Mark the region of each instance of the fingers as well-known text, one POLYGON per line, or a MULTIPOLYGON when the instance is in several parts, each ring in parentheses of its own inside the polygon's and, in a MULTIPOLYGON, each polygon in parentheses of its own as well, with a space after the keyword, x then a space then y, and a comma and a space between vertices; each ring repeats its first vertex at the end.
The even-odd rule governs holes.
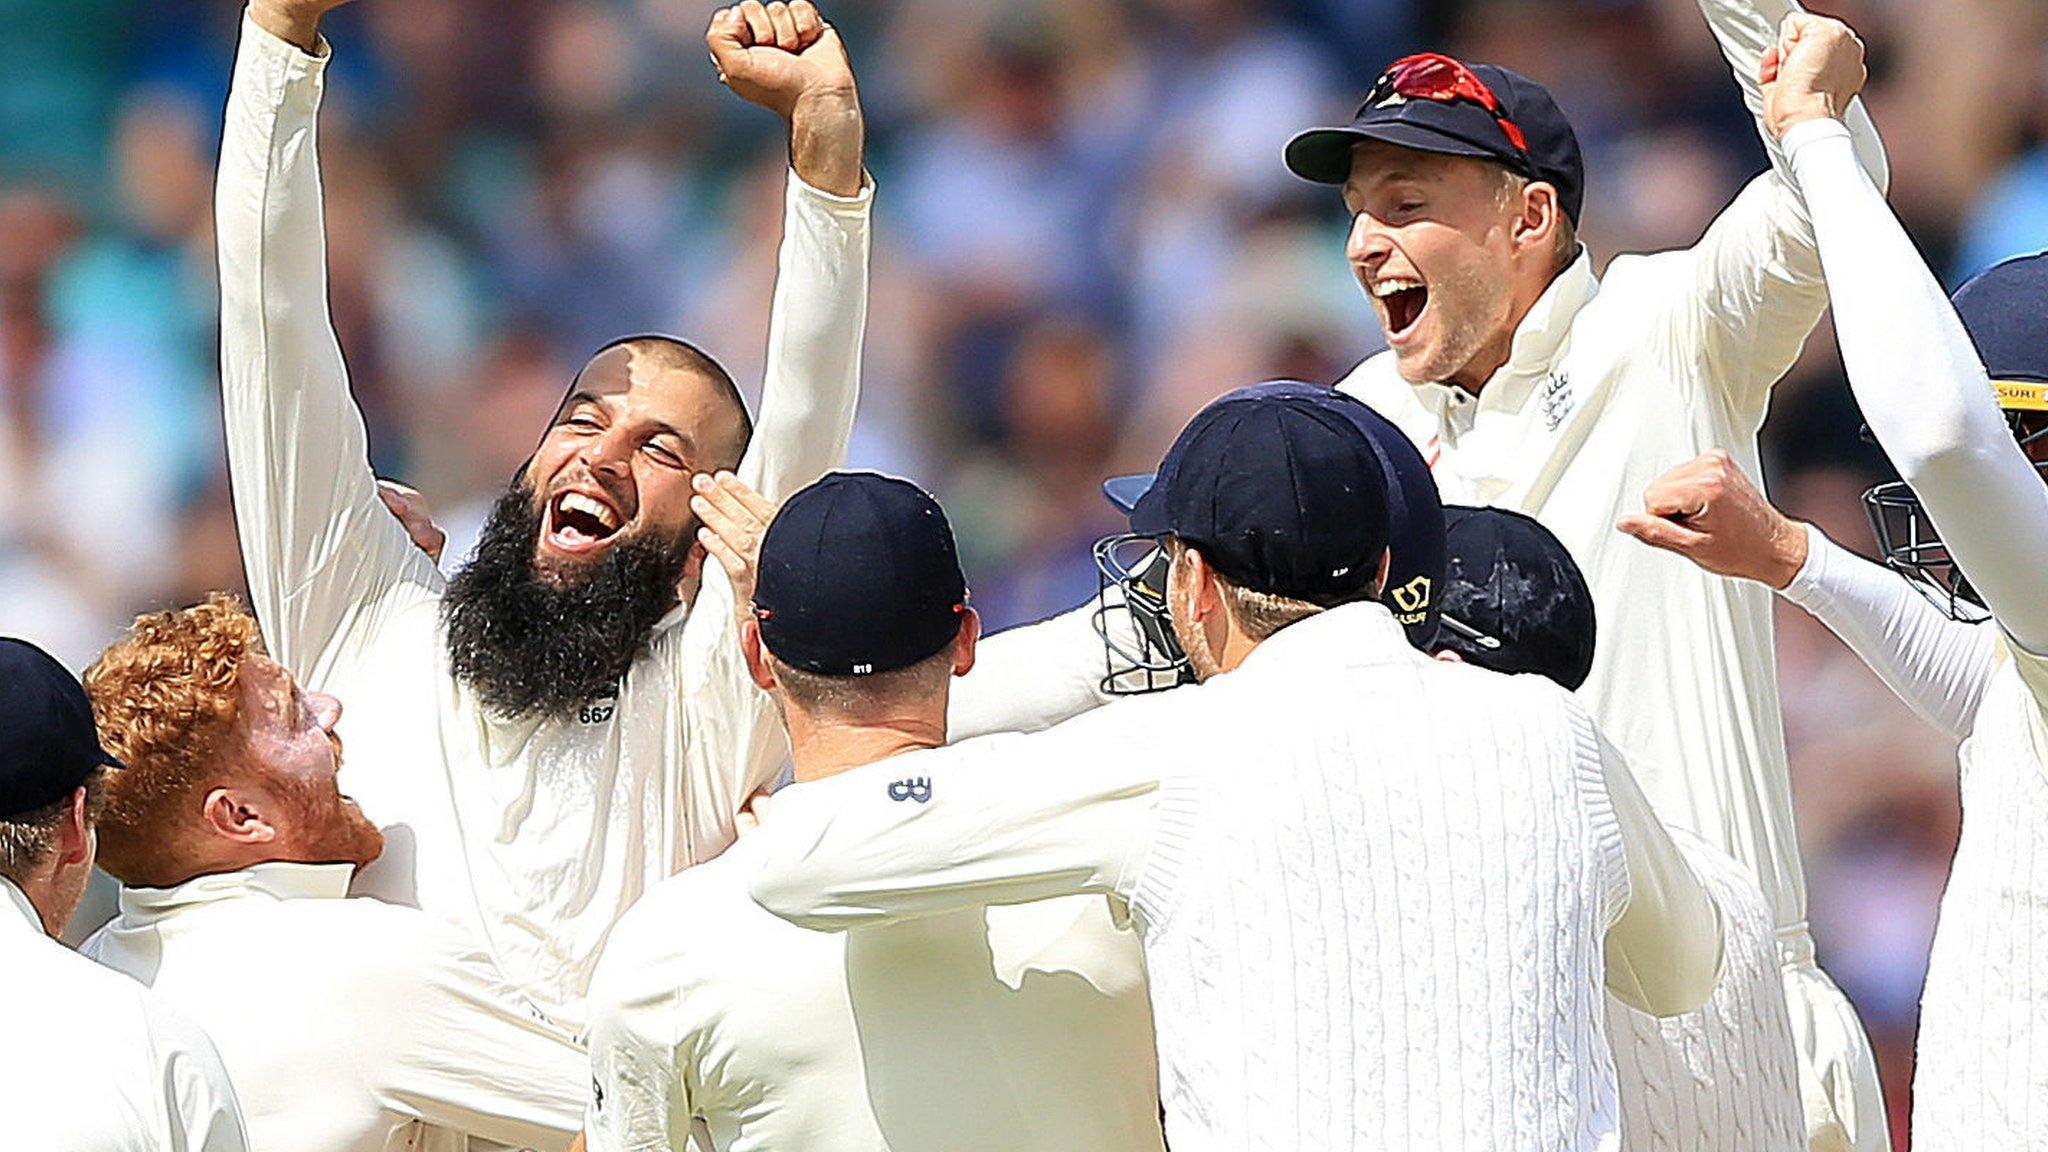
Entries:
POLYGON ((706 43, 721 82, 728 80, 729 66, 741 58, 747 45, 747 26, 735 8, 723 8, 714 12, 706 31, 706 43))
POLYGON ((793 53, 802 47, 794 18, 787 5, 781 0, 775 0, 766 5, 766 13, 774 31, 774 46, 793 53))
POLYGON ((697 540, 707 554, 718 562, 743 600, 751 597, 752 556, 744 553, 707 525, 698 529, 697 540))
POLYGON ((412 542, 438 564, 446 544, 446 534, 432 521, 430 509, 424 497, 414 489, 396 482, 380 479, 377 484, 378 496, 390 512, 399 520, 412 542))
POLYGON ((775 44, 776 40, 775 27, 767 11, 767 7, 758 0, 744 0, 736 8, 747 29, 747 37, 743 40, 744 44, 752 46, 775 44))
POLYGON ((795 24, 800 47, 807 47, 817 39, 825 29, 825 24, 815 5, 808 0, 796 0, 787 7, 795 24))
POLYGON ((1709 540, 1708 535, 1690 529, 1671 520, 1652 515, 1630 514, 1621 518, 1615 526, 1618 530, 1650 546, 1686 556, 1709 540))
POLYGON ((693 478, 692 510, 708 525, 729 536, 735 533, 760 534, 775 514, 776 505, 740 481, 731 472, 721 472, 715 475, 701 474, 693 478))
POLYGON ((1776 82, 1780 73, 1782 62, 1782 55, 1779 46, 1774 44, 1766 49, 1761 59, 1759 67, 1759 82, 1767 86, 1776 82))

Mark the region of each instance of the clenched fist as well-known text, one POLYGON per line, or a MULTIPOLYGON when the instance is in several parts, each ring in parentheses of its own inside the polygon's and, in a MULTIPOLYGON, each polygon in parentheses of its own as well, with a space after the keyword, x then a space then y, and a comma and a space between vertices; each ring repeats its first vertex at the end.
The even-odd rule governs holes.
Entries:
POLYGON ((1760 68, 1766 129, 1781 141, 1792 126, 1811 119, 1840 118, 1867 79, 1863 43, 1849 27, 1840 21, 1803 12, 1791 12, 1781 24, 1778 43, 1765 51, 1760 68))
POLYGON ((720 79, 742 98, 792 120, 800 100, 821 98, 852 100, 855 89, 851 68, 837 32, 822 20, 815 6, 807 0, 790 3, 746 0, 741 4, 715 12, 705 38, 720 79))
POLYGON ((1784 516, 1734 463, 1727 452, 1716 449, 1672 469, 1652 482, 1644 494, 1645 513, 1623 516, 1616 528, 1651 546, 1673 552, 1716 574, 1754 580, 1779 590, 1787 586, 1805 564, 1809 544, 1806 528, 1784 516))

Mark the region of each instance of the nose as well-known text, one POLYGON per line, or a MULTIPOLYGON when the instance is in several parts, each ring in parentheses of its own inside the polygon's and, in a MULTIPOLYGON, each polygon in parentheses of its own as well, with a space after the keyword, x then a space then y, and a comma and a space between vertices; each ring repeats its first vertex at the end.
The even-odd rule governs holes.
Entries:
POLYGON ((1392 242, 1383 224, 1368 212, 1360 212, 1355 215, 1347 240, 1346 249, 1347 259, 1355 266, 1366 271, 1373 271, 1386 261, 1392 250, 1392 242))
POLYGON ((328 694, 315 692, 308 694, 309 703, 316 721, 322 730, 331 734, 337 726, 342 713, 342 706, 338 698, 328 694))
POLYGON ((632 447, 623 431, 613 428, 589 440, 578 454, 581 461, 591 472, 616 477, 626 475, 632 447))

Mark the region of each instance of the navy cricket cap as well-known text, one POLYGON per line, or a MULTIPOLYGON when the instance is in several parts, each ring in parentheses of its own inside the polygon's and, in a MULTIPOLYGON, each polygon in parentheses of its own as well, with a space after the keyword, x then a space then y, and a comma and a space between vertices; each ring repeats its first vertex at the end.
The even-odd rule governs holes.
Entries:
POLYGON ((910 482, 867 472, 832 472, 791 497, 773 518, 760 546, 754 606, 763 644, 775 658, 795 668, 829 676, 857 676, 901 669, 941 652, 956 637, 968 596, 951 528, 941 508, 929 494, 910 482))
POLYGON ((1583 684, 1591 670, 1596 640, 1595 611, 1590 589, 1569 551, 1552 533, 1530 517, 1506 509, 1447 506, 1448 573, 1442 596, 1443 627, 1437 647, 1454 650, 1467 662, 1502 673, 1538 673, 1573 691, 1583 684))
POLYGON ((2048 252, 2004 261, 1967 282, 1953 297, 1954 305, 1991 379, 2007 386, 1999 389, 2001 405, 2009 410, 2048 411, 2048 388, 2024 388, 2024 384, 2048 385, 2048 252))
POLYGON ((1173 534, 1198 549, 1220 573, 1247 590, 1332 605, 1358 599, 1371 588, 1389 540, 1388 482, 1373 442, 1360 428, 1361 402, 1332 390, 1287 381, 1234 390, 1206 406, 1184 428, 1153 475, 1118 477, 1104 483, 1105 495, 1128 512, 1132 532, 1142 535, 1173 534))
POLYGON ((88 697, 78 679, 47 653, 26 641, 0 637, 0 682, 6 689, 0 696, 0 819, 8 819, 52 805, 72 794, 98 768, 123 766, 101 748, 88 697))
POLYGON ((1310 129, 1295 135, 1283 154, 1288 168, 1303 179, 1342 186, 1351 174, 1353 146, 1369 139, 1419 151, 1489 159, 1531 178, 1556 186, 1561 207, 1576 226, 1581 217, 1585 186, 1584 160, 1574 130, 1548 90, 1535 80, 1507 68, 1485 64, 1469 66, 1469 72, 1493 94, 1499 105, 1500 119, 1476 100, 1463 98, 1443 100, 1404 96, 1390 88, 1385 75, 1348 125, 1310 129), (1518 148, 1501 119, 1515 125, 1527 147, 1518 148))

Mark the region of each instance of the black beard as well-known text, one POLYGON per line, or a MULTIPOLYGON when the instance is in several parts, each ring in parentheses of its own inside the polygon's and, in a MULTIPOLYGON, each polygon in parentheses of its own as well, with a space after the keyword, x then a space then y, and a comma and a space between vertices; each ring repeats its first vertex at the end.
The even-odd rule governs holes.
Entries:
POLYGON ((529 485, 520 480, 495 503, 473 554, 445 589, 442 610, 452 670, 494 712, 510 718, 556 715, 612 694, 636 658, 647 650, 655 625, 678 601, 677 586, 689 557, 691 531, 674 540, 624 538, 560 586, 542 577, 533 565, 543 517, 529 485))

